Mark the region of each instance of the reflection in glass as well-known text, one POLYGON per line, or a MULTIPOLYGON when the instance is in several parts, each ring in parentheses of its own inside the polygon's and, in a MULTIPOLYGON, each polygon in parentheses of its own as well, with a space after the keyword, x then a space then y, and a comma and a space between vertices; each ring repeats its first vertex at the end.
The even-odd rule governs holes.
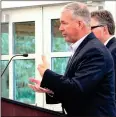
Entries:
MULTIPOLYGON (((3 75, 1 79, 1 93, 2 97, 8 98, 9 96, 9 74, 8 69, 10 68, 7 68, 3 75)), ((2 73, 6 66, 8 62, 9 61, 2 60, 1 62, 1 66, 0 69, 1 73, 2 73)))
POLYGON ((2 55, 7 55, 9 50, 8 49, 9 45, 8 44, 9 33, 8 28, 8 23, 5 23, 1 24, 1 41, 2 39, 1 43, 2 42, 1 46, 2 46, 1 50, 2 49, 1 53, 2 51, 2 55))
POLYGON ((13 25, 14 29, 14 53, 16 54, 31 53, 35 53, 35 22, 23 22, 19 23, 14 23, 14 27, 13 25))
POLYGON ((34 91, 30 88, 28 86, 30 76, 31 77, 35 77, 35 60, 14 60, 14 81, 15 87, 14 85, 15 89, 14 88, 15 92, 15 96, 14 98, 19 101, 30 104, 34 104, 35 102, 35 95, 34 91))
POLYGON ((60 74, 62 74, 63 75, 65 71, 67 63, 69 59, 68 57, 55 57, 53 58, 52 59, 52 70, 57 73, 60 74))
POLYGON ((59 19, 52 19, 51 22, 51 51, 54 52, 65 52, 69 51, 69 44, 65 42, 64 38, 62 36, 61 32, 59 30, 60 23, 59 19))

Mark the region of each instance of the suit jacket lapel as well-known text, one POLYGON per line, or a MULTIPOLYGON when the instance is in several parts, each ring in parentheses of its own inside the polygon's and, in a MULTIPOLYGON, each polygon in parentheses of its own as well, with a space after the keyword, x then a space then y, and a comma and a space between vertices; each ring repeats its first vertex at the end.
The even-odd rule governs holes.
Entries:
POLYGON ((70 58, 66 68, 65 73, 66 74, 71 67, 75 58, 76 58, 77 61, 78 54, 81 50, 88 42, 94 38, 95 38, 94 34, 92 33, 90 33, 83 41, 76 50, 73 56, 70 58))
POLYGON ((109 48, 116 40, 116 38, 114 37, 107 43, 106 47, 109 48))

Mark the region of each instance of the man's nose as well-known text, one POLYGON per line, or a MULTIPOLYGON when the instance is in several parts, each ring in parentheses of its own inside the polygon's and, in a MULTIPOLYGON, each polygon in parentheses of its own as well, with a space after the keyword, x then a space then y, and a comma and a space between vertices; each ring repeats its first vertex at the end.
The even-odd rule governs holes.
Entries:
POLYGON ((60 24, 59 29, 61 31, 63 31, 63 28, 60 24))
POLYGON ((61 26, 60 24, 59 29, 61 32, 61 26))

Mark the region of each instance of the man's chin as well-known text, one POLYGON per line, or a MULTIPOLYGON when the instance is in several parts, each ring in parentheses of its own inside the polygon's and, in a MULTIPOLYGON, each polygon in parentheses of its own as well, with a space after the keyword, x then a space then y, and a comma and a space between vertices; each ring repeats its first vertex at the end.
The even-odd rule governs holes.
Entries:
POLYGON ((64 37, 66 42, 71 43, 71 40, 68 38, 64 37))

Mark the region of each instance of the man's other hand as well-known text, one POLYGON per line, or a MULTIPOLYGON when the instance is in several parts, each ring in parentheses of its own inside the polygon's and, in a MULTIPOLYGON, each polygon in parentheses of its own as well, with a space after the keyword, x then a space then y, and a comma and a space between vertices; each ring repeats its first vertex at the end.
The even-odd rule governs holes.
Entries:
POLYGON ((38 70, 41 76, 42 78, 44 73, 48 68, 49 70, 49 64, 46 59, 46 56, 42 55, 42 61, 43 63, 38 65, 38 70))

